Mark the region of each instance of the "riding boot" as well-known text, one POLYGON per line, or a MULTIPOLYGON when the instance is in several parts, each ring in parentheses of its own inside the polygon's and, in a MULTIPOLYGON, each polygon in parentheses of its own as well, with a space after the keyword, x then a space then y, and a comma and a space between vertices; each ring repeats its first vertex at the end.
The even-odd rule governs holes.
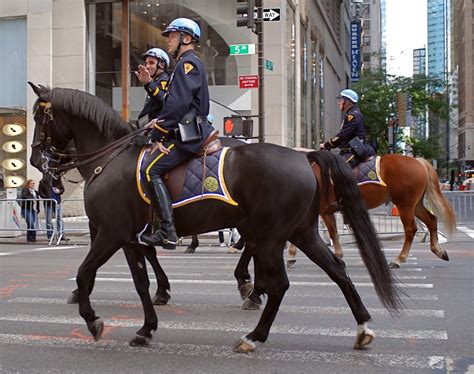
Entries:
POLYGON ((176 250, 177 236, 174 224, 172 207, 170 198, 166 187, 163 181, 160 177, 156 177, 149 182, 151 193, 151 199, 157 211, 161 221, 160 228, 153 233, 143 233, 140 238, 143 242, 153 246, 161 246, 165 249, 176 250))

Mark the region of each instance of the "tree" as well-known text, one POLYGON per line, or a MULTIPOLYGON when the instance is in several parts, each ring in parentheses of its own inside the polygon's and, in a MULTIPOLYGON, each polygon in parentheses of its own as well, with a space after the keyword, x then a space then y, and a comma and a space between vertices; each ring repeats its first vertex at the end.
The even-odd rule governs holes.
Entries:
MULTIPOLYGON (((387 123, 389 119, 397 116, 397 94, 404 93, 411 95, 412 116, 420 116, 428 110, 440 118, 447 118, 449 107, 445 98, 440 92, 445 91, 444 81, 436 78, 428 78, 423 75, 417 75, 413 77, 406 77, 387 75, 382 69, 366 71, 364 75, 353 87, 360 95, 359 106, 365 118, 368 138, 371 142, 376 144, 378 153, 388 153, 387 123)), ((410 140, 411 144, 415 144, 428 153, 419 156, 432 155, 425 158, 436 158, 439 154, 439 147, 428 148, 431 143, 423 139, 410 140), (420 146, 426 142, 426 146, 420 146)))

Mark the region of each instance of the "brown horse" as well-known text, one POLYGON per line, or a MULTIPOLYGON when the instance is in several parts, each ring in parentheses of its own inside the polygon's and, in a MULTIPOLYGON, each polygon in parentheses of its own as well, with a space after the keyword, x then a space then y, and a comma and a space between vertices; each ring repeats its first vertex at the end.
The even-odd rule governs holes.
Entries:
MULTIPOLYGON (((368 209, 373 209, 390 200, 397 206, 404 229, 405 237, 404 243, 401 251, 394 261, 390 263, 390 268, 399 268, 401 263, 406 262, 417 228, 415 217, 419 219, 427 226, 430 236, 430 249, 437 256, 446 261, 450 261, 447 252, 441 248, 438 241, 437 224, 437 216, 443 218, 446 231, 450 235, 455 231, 455 212, 447 200, 442 194, 439 186, 437 173, 428 161, 422 158, 414 158, 396 154, 382 156, 380 160, 380 176, 386 185, 368 183, 358 185, 368 209), (429 208, 424 206, 424 198, 428 200, 429 208)), ((328 229, 329 235, 333 242, 335 254, 342 259, 343 254, 338 235, 334 214, 334 207, 330 201, 334 201, 334 195, 329 194, 326 201, 323 197, 321 204, 321 214, 328 229)), ((313 164, 313 169, 318 168, 318 164, 313 164)), ((290 248, 290 253, 294 253, 294 248, 290 248)))

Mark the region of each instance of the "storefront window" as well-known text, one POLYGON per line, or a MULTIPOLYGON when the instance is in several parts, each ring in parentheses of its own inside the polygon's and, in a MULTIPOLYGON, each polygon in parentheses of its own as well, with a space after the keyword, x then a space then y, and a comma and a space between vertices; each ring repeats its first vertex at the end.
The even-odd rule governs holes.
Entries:
POLYGON ((320 83, 319 87, 320 107, 320 130, 319 135, 321 140, 325 140, 325 124, 324 119, 325 121, 324 111, 325 109, 324 104, 324 55, 321 54, 321 56, 319 60, 319 69, 320 83))
POLYGON ((287 6, 287 50, 290 51, 287 63, 288 78, 287 85, 288 83, 287 98, 287 147, 294 147, 296 138, 296 128, 295 124, 296 120, 296 70, 295 66, 296 55, 295 51, 296 43, 295 13, 291 6, 287 6))
POLYGON ((308 80, 308 55, 307 44, 306 29, 303 24, 301 24, 300 33, 301 60, 300 64, 301 66, 301 74, 300 78, 301 90, 301 137, 300 139, 302 147, 309 147, 309 134, 310 130, 308 124, 307 106, 308 102, 307 88, 308 80))
POLYGON ((318 141, 317 137, 318 131, 318 122, 319 118, 317 108, 318 110, 318 70, 317 42, 312 35, 311 40, 311 53, 311 93, 310 97, 311 103, 311 118, 310 137, 310 141, 309 148, 318 149, 318 141))
MULTIPOLYGON (((181 17, 191 18, 201 27, 201 41, 196 47, 197 53, 205 65, 212 98, 214 86, 222 97, 216 98, 222 100, 224 105, 232 105, 231 99, 237 101, 240 96, 244 95, 246 90, 238 90, 238 75, 249 74, 250 65, 250 56, 241 56, 237 58, 229 55, 229 44, 251 43, 251 32, 247 29, 238 29, 235 25, 235 4, 231 7, 218 0, 196 0, 192 2, 184 0, 131 0, 129 5, 130 25, 129 45, 130 55, 130 76, 129 105, 130 119, 135 119, 143 106, 145 95, 143 88, 134 73, 138 65, 143 62, 142 54, 152 47, 157 47, 167 51, 166 39, 160 34, 172 20, 181 17), (222 94, 222 87, 227 87, 231 93, 222 94)), ((121 110, 121 58, 122 36, 122 5, 120 1, 86 0, 87 7, 88 33, 88 90, 119 111, 121 110)), ((170 70, 175 65, 172 56, 170 70)), ((250 106, 250 98, 246 101, 250 106)), ((251 111, 249 107, 244 109, 251 111)))

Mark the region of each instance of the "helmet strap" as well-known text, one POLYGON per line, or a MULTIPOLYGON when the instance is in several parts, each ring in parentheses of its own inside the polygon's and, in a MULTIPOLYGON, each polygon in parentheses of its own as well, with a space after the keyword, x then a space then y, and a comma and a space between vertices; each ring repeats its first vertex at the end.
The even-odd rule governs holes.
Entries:
POLYGON ((178 45, 176 49, 173 53, 173 58, 177 59, 176 58, 178 57, 181 46, 186 45, 192 44, 194 41, 194 39, 191 40, 191 42, 187 43, 184 42, 184 36, 187 35, 183 32, 180 32, 180 35, 178 45))

